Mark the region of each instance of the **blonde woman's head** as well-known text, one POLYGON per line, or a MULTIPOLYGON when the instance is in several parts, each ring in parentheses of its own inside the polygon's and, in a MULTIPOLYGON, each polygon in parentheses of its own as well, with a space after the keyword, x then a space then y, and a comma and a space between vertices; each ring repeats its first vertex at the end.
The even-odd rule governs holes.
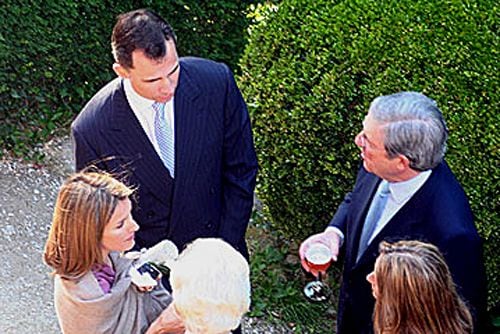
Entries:
POLYGON ((418 241, 400 241, 394 243, 382 242, 379 247, 380 254, 375 264, 374 272, 367 276, 368 281, 372 283, 373 293, 376 300, 374 314, 374 323, 375 333, 414 333, 418 334, 459 333, 472 333, 472 320, 470 312, 456 291, 451 274, 443 256, 435 245, 418 241))
POLYGON ((56 201, 51 228, 45 245, 44 258, 45 262, 54 269, 54 273, 70 278, 76 278, 88 272, 93 265, 103 261, 102 248, 102 240, 104 231, 120 201, 127 200, 133 191, 110 175, 102 172, 80 172, 74 174, 67 179, 61 187, 56 201))

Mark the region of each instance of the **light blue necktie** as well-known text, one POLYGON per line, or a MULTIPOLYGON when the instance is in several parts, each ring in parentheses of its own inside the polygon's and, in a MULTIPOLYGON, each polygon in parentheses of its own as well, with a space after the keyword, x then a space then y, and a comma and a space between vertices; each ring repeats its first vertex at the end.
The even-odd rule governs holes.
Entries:
POLYGON ((387 181, 382 181, 382 185, 380 190, 374 197, 364 223, 363 228, 361 235, 357 256, 357 262, 367 247, 370 239, 374 231, 377 224, 381 217, 384 210, 390 193, 389 184, 387 181))
POLYGON ((156 139, 160 149, 160 155, 163 162, 169 171, 172 178, 174 178, 175 155, 174 146, 173 136, 173 132, 165 116, 165 103, 154 102, 153 107, 156 113, 155 117, 154 126, 156 139))

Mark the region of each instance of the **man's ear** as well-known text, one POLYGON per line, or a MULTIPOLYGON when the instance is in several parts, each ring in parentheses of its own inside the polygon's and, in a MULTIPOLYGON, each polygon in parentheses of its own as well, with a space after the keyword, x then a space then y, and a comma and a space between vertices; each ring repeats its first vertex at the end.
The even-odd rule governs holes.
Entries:
POLYGON ((410 166, 410 161, 406 156, 399 154, 397 158, 398 159, 397 168, 401 171, 405 171, 412 168, 410 166))
POLYGON ((114 63, 113 65, 113 69, 115 73, 119 76, 123 78, 127 78, 129 77, 129 73, 127 69, 121 65, 117 63, 114 63))

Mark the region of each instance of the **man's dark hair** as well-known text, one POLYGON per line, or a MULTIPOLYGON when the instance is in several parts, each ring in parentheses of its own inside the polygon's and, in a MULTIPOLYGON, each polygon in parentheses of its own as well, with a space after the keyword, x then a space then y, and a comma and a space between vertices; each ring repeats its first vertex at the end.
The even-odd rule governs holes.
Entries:
POLYGON ((139 9, 119 15, 113 30, 111 39, 113 56, 116 62, 126 68, 133 68, 132 56, 132 52, 136 50, 142 50, 147 57, 153 60, 158 60, 166 56, 166 51, 165 40, 169 41, 171 40, 176 41, 176 36, 171 26, 161 17, 157 14, 147 9, 139 9))

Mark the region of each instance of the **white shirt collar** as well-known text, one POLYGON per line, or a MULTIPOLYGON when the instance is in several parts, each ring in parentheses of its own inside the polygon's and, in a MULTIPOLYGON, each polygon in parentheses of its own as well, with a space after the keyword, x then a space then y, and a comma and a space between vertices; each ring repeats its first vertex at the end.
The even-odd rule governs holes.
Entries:
POLYGON ((393 200, 397 203, 401 203, 406 201, 422 186, 432 173, 432 170, 427 170, 420 173, 414 177, 408 180, 399 182, 389 182, 389 189, 391 193, 393 200))
POLYGON ((124 79, 124 88, 127 99, 132 108, 132 109, 143 112, 144 111, 151 107, 155 101, 143 97, 136 92, 133 88, 129 79, 124 79))

